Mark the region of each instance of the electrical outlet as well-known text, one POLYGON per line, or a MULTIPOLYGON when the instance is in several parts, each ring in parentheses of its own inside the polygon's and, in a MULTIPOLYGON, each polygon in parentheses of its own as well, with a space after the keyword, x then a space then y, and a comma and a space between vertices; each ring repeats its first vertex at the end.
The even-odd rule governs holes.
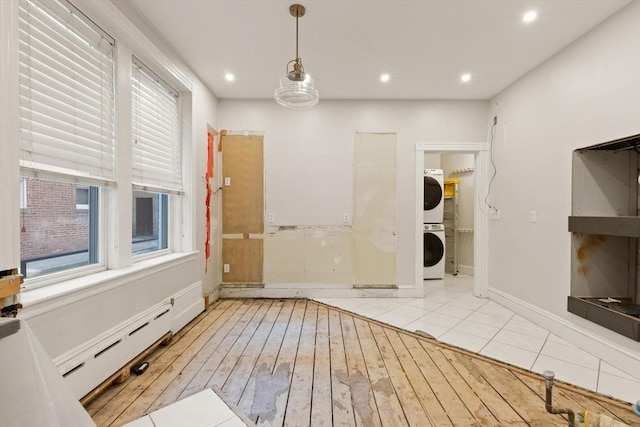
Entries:
POLYGON ((343 222, 345 223, 349 223, 350 221, 350 215, 346 213, 345 213, 343 218, 343 222))
POLYGON ((537 212, 535 210, 531 210, 530 213, 530 222, 535 223, 537 220, 537 212))
POLYGON ((229 264, 225 264, 224 263, 223 268, 224 273, 229 273, 230 271, 230 266, 229 264))
POLYGON ((224 180, 224 185, 226 186, 230 186, 231 184, 231 178, 229 177, 225 177, 224 180))
POLYGON ((494 208, 490 208, 489 213, 489 219, 492 220, 500 220, 501 218, 501 214, 500 210, 494 208))
POLYGON ((275 221, 275 214, 273 213, 269 213, 268 216, 268 222, 270 223, 274 223, 275 221))

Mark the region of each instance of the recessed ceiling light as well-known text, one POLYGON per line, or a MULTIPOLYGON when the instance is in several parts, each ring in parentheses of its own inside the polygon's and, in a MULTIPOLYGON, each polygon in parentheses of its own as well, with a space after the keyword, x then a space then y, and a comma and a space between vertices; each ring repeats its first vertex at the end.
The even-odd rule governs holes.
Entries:
POLYGON ((380 81, 385 83, 389 81, 390 79, 390 75, 386 73, 385 73, 380 76, 380 81))
POLYGON ((461 76, 461 81, 464 82, 469 82, 471 79, 471 74, 467 73, 461 76))
POLYGON ((535 10, 532 10, 528 11, 524 14, 522 19, 524 23, 529 23, 533 21, 537 18, 537 13, 535 10))
POLYGON ((226 73, 225 76, 225 80, 229 82, 233 82, 235 80, 235 76, 231 73, 226 73))

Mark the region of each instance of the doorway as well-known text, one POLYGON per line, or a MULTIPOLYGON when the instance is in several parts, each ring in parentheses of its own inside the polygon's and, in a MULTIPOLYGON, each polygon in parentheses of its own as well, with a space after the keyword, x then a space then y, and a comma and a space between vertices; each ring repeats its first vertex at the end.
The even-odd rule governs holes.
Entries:
POLYGON ((474 189, 473 226, 473 251, 474 267, 473 292, 475 296, 484 298, 488 296, 488 215, 482 211, 481 207, 477 200, 481 199, 480 195, 486 188, 489 152, 489 144, 485 142, 416 142, 416 176, 415 251, 416 258, 415 263, 415 270, 416 274, 415 281, 417 289, 423 287, 423 262, 422 257, 423 235, 421 231, 423 227, 423 214, 424 196, 422 187, 425 164, 425 154, 474 154, 474 172, 475 178, 474 189))

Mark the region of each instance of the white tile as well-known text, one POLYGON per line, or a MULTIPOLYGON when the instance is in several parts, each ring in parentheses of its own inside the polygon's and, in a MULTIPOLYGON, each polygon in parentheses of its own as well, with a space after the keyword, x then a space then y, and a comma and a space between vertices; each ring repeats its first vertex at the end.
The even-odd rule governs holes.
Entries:
POLYGON ((405 298, 369 298, 365 304, 385 309, 385 311, 389 311, 397 307, 407 303, 413 299, 405 298))
POLYGON ((433 312, 435 313, 430 313, 418 319, 430 323, 449 328, 451 328, 461 322, 461 319, 443 314, 433 312))
POLYGON ((147 415, 143 417, 126 424, 122 427, 155 427, 154 424, 149 416, 150 415, 147 415))
POLYGON ((332 302, 327 304, 349 311, 352 311, 354 308, 364 304, 364 300, 357 298, 335 298, 332 302))
POLYGON ((454 306, 450 303, 445 305, 434 311, 436 313, 440 313, 444 314, 461 319, 464 319, 474 312, 472 309, 463 308, 454 306))
POLYGON ((408 305, 403 305, 395 308, 390 311, 392 313, 396 313, 411 317, 414 317, 414 320, 427 314, 431 312, 431 310, 423 308, 410 305, 406 304, 408 305))
POLYGON ((547 341, 543 347, 540 354, 561 360, 590 369, 597 370, 599 369, 599 359, 596 357, 574 346, 556 343, 557 342, 547 341))
POLYGON ((504 326, 510 319, 513 315, 503 314, 496 314, 481 312, 477 311, 468 316, 466 320, 476 322, 484 325, 496 327, 500 328, 504 326))
POLYGON ((640 381, 640 378, 635 378, 631 375, 605 362, 601 360, 600 363, 600 372, 604 372, 609 374, 634 381, 640 381))
POLYGON ((520 367, 527 369, 530 369, 539 353, 512 346, 492 340, 480 351, 480 354, 520 367))
POLYGON ((486 304, 489 300, 475 297, 472 295, 468 296, 464 295, 462 297, 454 299, 447 304, 458 307, 472 310, 476 310, 486 304))
POLYGON ((386 309, 374 306, 367 304, 363 304, 350 310, 362 316, 372 318, 381 314, 387 311, 386 309))
POLYGON ((507 316, 511 318, 515 315, 513 312, 507 308, 504 307, 493 301, 489 301, 476 311, 480 312, 493 314, 507 316))
POLYGON ((626 379, 619 376, 606 373, 601 370, 599 375, 597 391, 604 394, 629 402, 636 402, 640 397, 640 381, 633 380, 629 375, 626 379))
POLYGON ((523 319, 524 321, 514 318, 513 318, 504 325, 504 329, 515 332, 532 337, 541 338, 545 339, 549 336, 549 332, 543 328, 536 325, 523 319))
POLYGON ((550 333, 548 339, 548 341, 557 343, 569 346, 575 346, 562 338, 554 334, 550 333))
POLYGON ((460 347, 473 352, 479 352, 489 341, 489 339, 470 334, 456 329, 452 329, 438 337, 439 340, 446 343, 460 347))
POLYGON ((429 311, 432 311, 437 309, 444 305, 445 304, 440 302, 429 300, 425 298, 426 299, 418 299, 411 302, 407 305, 411 306, 425 309, 429 311))
POLYGON ((479 337, 490 339, 494 337, 500 330, 498 327, 489 326, 481 324, 467 320, 463 320, 463 321, 454 327, 453 329, 462 331, 469 334, 475 335, 479 337))
POLYGON ((437 338, 449 330, 451 329, 448 327, 438 325, 422 320, 417 320, 403 327, 403 329, 413 332, 418 331, 422 331, 427 333, 436 338, 437 338))
POLYGON ((500 330, 492 340, 537 353, 539 353, 545 343, 545 338, 534 337, 505 329, 500 330))
POLYGON ((236 416, 236 417, 230 419, 226 421, 216 425, 215 427, 245 427, 247 426, 240 418, 236 416))
POLYGON ((149 415, 155 427, 173 427, 178 426, 201 427, 209 427, 214 426, 237 416, 210 388, 203 391, 188 397, 158 410, 149 415))
POLYGON ((596 392, 598 374, 598 370, 591 369, 562 360, 540 354, 538 357, 531 370, 542 374, 545 370, 550 370, 554 372, 556 379, 564 381, 596 392))
POLYGON ((399 313, 391 312, 387 312, 373 318, 374 319, 387 324, 401 328, 412 322, 416 320, 416 317, 411 317, 405 316, 399 313))

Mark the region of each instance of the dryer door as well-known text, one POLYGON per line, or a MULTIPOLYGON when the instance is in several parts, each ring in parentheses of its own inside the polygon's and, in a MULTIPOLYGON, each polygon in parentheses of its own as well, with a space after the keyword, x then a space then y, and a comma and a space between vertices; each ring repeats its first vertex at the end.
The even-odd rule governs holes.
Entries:
POLYGON ((435 265, 440 262, 443 258, 445 249, 442 241, 440 237, 433 233, 428 232, 423 234, 423 267, 431 267, 435 265))
POLYGON ((424 176, 424 210, 427 211, 433 209, 440 204, 443 196, 441 184, 437 180, 430 176, 424 176))

